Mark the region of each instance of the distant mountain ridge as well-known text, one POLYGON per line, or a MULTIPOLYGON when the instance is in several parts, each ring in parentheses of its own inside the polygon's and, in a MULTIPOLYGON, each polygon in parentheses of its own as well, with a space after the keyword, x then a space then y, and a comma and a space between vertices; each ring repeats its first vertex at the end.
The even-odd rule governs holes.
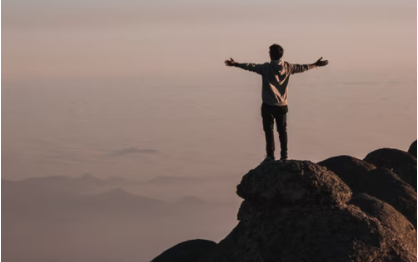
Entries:
MULTIPOLYGON (((105 255, 105 250, 111 246, 128 246, 137 245, 138 241, 143 244, 131 250, 140 254, 139 261, 151 261, 151 255, 171 241, 180 240, 182 236, 192 236, 198 232, 206 232, 205 235, 217 237, 217 231, 227 226, 217 222, 229 217, 234 222, 231 206, 208 202, 196 196, 184 193, 184 196, 163 200, 142 195, 140 189, 149 186, 165 192, 167 185, 140 183, 134 194, 121 185, 128 184, 132 181, 116 178, 102 179, 86 174, 78 177, 71 177, 59 176, 32 178, 16 181, 10 181, 2 178, 2 232, 3 248, 2 258, 6 261, 19 261, 23 262, 44 261, 60 261, 63 256, 77 258, 73 261, 97 261, 97 256, 105 255), (167 240, 160 240, 153 246, 145 245, 152 235, 156 238, 163 237, 167 240), (64 235, 65 241, 57 241, 57 235, 64 235), (210 228, 201 226, 201 222, 206 225, 211 224, 210 228), (78 252, 84 258, 77 260, 78 252)), ((120 247, 119 252, 126 249, 120 247)), ((104 258, 99 261, 109 261, 104 258)))
POLYGON ((101 204, 125 206, 128 204, 133 205, 138 205, 150 207, 155 207, 165 205, 169 205, 173 206, 180 205, 202 205, 207 204, 207 202, 195 196, 188 195, 183 197, 176 201, 168 202, 131 193, 119 187, 117 183, 121 181, 129 183, 129 181, 112 178, 110 179, 100 179, 88 174, 85 174, 79 177, 55 176, 29 178, 18 181, 10 181, 2 178, 2 192, 3 202, 6 206, 10 202, 17 200, 23 203, 25 199, 31 202, 38 200, 47 202, 60 200, 81 202, 93 204, 101 204), (103 188, 103 190, 96 192, 96 188, 103 188))
POLYGON ((160 176, 153 178, 144 183, 153 184, 164 184, 183 183, 196 183, 201 181, 201 179, 199 178, 192 177, 172 176, 160 176))

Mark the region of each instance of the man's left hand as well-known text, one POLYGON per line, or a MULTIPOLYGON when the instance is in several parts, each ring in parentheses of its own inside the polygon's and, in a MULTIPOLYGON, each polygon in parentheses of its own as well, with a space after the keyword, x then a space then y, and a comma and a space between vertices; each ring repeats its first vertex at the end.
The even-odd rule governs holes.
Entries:
POLYGON ((328 60, 322 60, 322 56, 321 58, 317 60, 314 64, 315 64, 315 66, 319 67, 326 66, 328 64, 328 60))

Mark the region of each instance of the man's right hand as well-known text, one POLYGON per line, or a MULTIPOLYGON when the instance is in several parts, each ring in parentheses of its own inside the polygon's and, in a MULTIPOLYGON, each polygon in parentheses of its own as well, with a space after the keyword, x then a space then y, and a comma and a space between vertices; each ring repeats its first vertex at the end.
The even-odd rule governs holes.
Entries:
POLYGON ((231 57, 230 60, 225 60, 226 67, 227 66, 234 66, 236 63, 231 57))
POLYGON ((319 67, 326 66, 328 64, 328 60, 322 60, 322 56, 321 58, 317 60, 314 64, 315 66, 319 67))

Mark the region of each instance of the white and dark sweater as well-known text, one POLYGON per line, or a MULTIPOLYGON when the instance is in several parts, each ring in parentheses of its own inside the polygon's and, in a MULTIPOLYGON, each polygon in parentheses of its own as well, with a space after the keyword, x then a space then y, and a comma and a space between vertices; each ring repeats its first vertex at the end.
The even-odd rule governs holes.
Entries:
POLYGON ((234 66, 250 71, 260 74, 262 77, 262 100, 265 104, 277 106, 283 106, 287 105, 287 99, 288 93, 287 89, 289 78, 291 74, 300 73, 309 70, 310 68, 308 64, 291 64, 285 61, 281 60, 272 60, 271 62, 267 62, 263 64, 245 63, 235 63, 234 66))

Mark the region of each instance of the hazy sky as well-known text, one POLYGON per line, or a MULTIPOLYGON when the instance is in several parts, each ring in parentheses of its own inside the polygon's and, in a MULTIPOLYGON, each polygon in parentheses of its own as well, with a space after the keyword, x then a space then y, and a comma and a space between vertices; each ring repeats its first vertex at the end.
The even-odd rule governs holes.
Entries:
POLYGON ((3 58, 3 80, 48 79, 48 80, 65 77, 159 77, 214 76, 225 70, 221 62, 232 55, 237 61, 262 62, 267 59, 267 48, 272 43, 279 43, 285 48, 285 59, 300 63, 311 62, 323 55, 332 62, 332 70, 392 72, 395 67, 401 74, 403 70, 414 72, 416 67, 416 1, 381 1, 372 0, 360 1, 309 1, 305 0, 291 1, 170 1, 166 0, 150 1, 100 1, 6 0, 2 2, 3 58))
POLYGON ((322 56, 330 61, 329 66, 292 77, 289 87, 289 139, 290 157, 318 161, 336 154, 349 154, 362 158, 372 150, 386 146, 404 149, 416 138, 416 2, 403 0, 333 1, 329 0, 313 1, 168 1, 38 0, 3 0, 2 5, 2 141, 3 177, 10 178, 50 175, 78 176, 86 172, 96 176, 134 176, 142 180, 163 175, 223 175, 229 172, 241 176, 261 160, 264 153, 264 137, 260 120, 260 79, 257 75, 224 66, 224 60, 232 56, 236 61, 261 63, 268 60, 268 46, 277 42, 285 48, 284 59, 294 63, 312 63, 322 56), (116 156, 114 152, 130 152, 116 156))

